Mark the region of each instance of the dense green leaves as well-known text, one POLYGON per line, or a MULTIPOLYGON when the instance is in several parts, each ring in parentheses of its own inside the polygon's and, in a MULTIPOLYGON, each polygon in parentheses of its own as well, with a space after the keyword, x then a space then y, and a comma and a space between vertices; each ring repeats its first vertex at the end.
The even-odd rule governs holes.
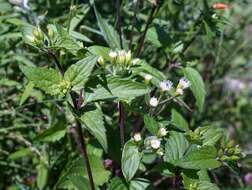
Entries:
POLYGON ((215 148, 216 147, 210 146, 201 146, 203 147, 195 148, 187 153, 184 157, 177 161, 176 164, 177 165, 183 168, 190 169, 211 169, 216 168, 221 166, 220 162, 216 160, 217 152, 215 148))
POLYGON ((145 127, 154 135, 158 135, 158 133, 160 126, 158 122, 153 119, 153 118, 147 115, 145 115, 144 118, 145 127))
POLYGON ((82 115, 80 119, 86 129, 87 128, 90 132, 90 133, 94 135, 106 152, 108 147, 107 143, 106 130, 104 124, 103 118, 103 114, 101 110, 97 108, 97 109, 86 112, 82 115))
POLYGON ((178 132, 171 132, 169 137, 165 145, 165 155, 164 160, 169 163, 176 165, 178 160, 179 160, 183 157, 189 146, 189 143, 183 134, 178 132))
POLYGON ((66 72, 64 76, 64 79, 70 82, 73 87, 73 90, 77 90, 84 87, 84 85, 87 81, 88 80, 95 65, 97 60, 97 57, 93 55, 91 55, 79 61, 75 64, 71 65, 66 72))
POLYGON ((174 124, 178 127, 182 129, 187 131, 188 129, 189 131, 189 126, 187 121, 186 120, 176 109, 172 109, 172 117, 171 119, 173 124, 174 124))
POLYGON ((203 111, 204 104, 205 102, 205 98, 206 94, 205 87, 202 77, 200 75, 197 70, 196 70, 192 68, 188 67, 184 69, 184 74, 187 79, 191 82, 191 89, 196 99, 196 103, 200 111, 203 111))
POLYGON ((126 100, 130 100, 136 97, 141 96, 148 93, 150 90, 146 85, 138 82, 135 82, 130 79, 125 79, 114 77, 109 77, 106 81, 102 81, 101 85, 100 85, 95 89, 93 89, 93 93, 89 94, 88 95, 87 100, 88 102, 100 100, 111 99, 126 100))
POLYGON ((126 181, 130 181, 134 176, 136 172, 138 169, 140 163, 141 155, 139 151, 138 150, 138 146, 132 141, 128 141, 124 146, 123 152, 122 155, 122 162, 121 160, 122 170, 123 174, 126 180, 126 181))
POLYGON ((20 66, 20 68, 29 80, 33 82, 35 86, 41 89, 47 93, 51 95, 56 95, 61 92, 60 91, 59 85, 62 80, 62 77, 58 71, 54 69, 42 67, 41 68, 37 67, 20 66))

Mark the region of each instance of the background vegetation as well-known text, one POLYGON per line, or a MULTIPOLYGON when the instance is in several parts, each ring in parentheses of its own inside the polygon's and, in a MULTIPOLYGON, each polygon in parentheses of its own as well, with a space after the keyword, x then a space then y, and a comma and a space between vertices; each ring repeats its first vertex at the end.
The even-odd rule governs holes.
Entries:
MULTIPOLYGON (((93 98, 91 88, 101 82, 100 78, 109 76, 108 70, 96 63, 85 88, 85 101, 89 93, 95 102, 90 105, 98 108, 88 118, 81 118, 86 122, 101 121, 104 128, 97 142, 97 131, 83 130, 96 187, 101 189, 120 190, 129 188, 137 190, 148 189, 219 189, 252 189, 252 159, 251 155, 252 111, 251 93, 252 87, 251 37, 252 29, 252 2, 248 0, 217 1, 213 0, 164 0, 155 5, 155 1, 138 1, 122 0, 119 13, 116 7, 116 1, 108 0, 83 1, 79 0, 30 0, 26 5, 25 1, 13 0, 0 0, 0 145, 0 189, 14 190, 19 189, 89 189, 89 179, 73 137, 75 124, 71 108, 64 93, 54 97, 57 92, 52 84, 49 95, 35 87, 26 69, 32 67, 49 67, 54 68, 55 54, 64 70, 91 53, 105 58, 105 65, 109 64, 109 51, 121 45, 132 50, 132 56, 145 62, 140 68, 136 67, 120 76, 145 84, 144 77, 146 73, 154 75, 151 85, 152 93, 144 96, 133 95, 140 93, 141 86, 133 86, 138 92, 125 88, 123 81, 119 81, 114 92, 117 100, 99 101, 108 94, 100 94, 93 98), (153 121, 145 116, 150 96, 157 95, 158 82, 168 79, 174 82, 174 88, 183 74, 182 68, 190 68, 200 73, 204 82, 203 87, 197 83, 195 89, 186 91, 182 102, 170 102, 165 109, 160 111, 156 118, 161 126, 166 125, 172 135, 172 125, 164 122, 175 122, 175 131, 179 131, 186 126, 190 127, 186 134, 193 146, 199 144, 196 129, 202 127, 216 129, 214 133, 225 135, 222 139, 210 134, 206 139, 213 140, 218 150, 240 146, 243 152, 238 154, 240 158, 222 159, 222 167, 209 171, 207 177, 213 184, 203 187, 200 180, 191 173, 186 177, 186 170, 180 175, 162 163, 162 157, 149 152, 144 155, 134 179, 127 183, 123 177, 133 178, 132 173, 126 174, 121 170, 122 145, 122 132, 120 137, 119 125, 125 125, 125 143, 145 126, 152 133, 153 121), (50 44, 31 43, 27 37, 27 28, 32 29, 31 25, 40 27, 50 40, 50 44), (213 4, 222 2, 229 6, 225 9, 214 9, 213 4), (55 33, 60 35, 60 41, 53 41, 55 33), (122 109, 118 110, 118 98, 122 109), (103 136, 106 127, 106 143, 103 136), (50 28, 54 33, 50 36, 50 28), (231 140, 226 140, 226 135, 231 140)), ((33 76, 47 77, 42 69, 33 76)), ((73 96, 79 96, 79 88, 73 96)), ((147 137, 149 133, 145 131, 141 133, 147 137)), ((208 166, 210 162, 204 161, 203 165, 208 166)), ((63 89, 69 90, 66 83, 63 89)), ((165 157, 169 157, 166 148, 165 157)), ((49 74, 54 80, 56 76, 49 74)), ((185 75, 190 79, 191 74, 185 75)))

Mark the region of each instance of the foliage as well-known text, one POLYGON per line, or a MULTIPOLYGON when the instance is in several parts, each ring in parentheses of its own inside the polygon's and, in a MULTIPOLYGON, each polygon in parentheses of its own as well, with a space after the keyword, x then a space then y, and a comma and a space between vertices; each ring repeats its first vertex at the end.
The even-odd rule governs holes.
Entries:
POLYGON ((85 189, 132 190, 185 189, 191 190, 246 189, 252 185, 251 164, 251 112, 251 63, 250 59, 251 5, 246 1, 185 0, 113 1, 92 0, 88 1, 68 0, 55 1, 51 0, 30 1, 0 0, 0 87, 0 143, 0 164, 2 168, 0 172, 0 189, 14 190, 19 189, 67 189, 81 190, 85 189))

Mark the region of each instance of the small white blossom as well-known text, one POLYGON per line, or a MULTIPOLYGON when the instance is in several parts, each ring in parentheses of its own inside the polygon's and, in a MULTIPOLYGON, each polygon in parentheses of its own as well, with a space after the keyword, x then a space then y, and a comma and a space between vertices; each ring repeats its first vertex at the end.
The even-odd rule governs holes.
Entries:
POLYGON ((159 133, 161 137, 163 137, 167 135, 168 133, 168 131, 163 127, 159 129, 159 133))
POLYGON ((187 88, 190 86, 190 81, 184 77, 180 79, 178 86, 178 88, 186 89, 187 88))
POLYGON ((28 40, 32 43, 36 42, 35 41, 35 37, 32 35, 27 35, 25 36, 27 39, 28 40))
POLYGON ((126 61, 127 63, 131 61, 131 55, 132 57, 131 52, 129 49, 128 53, 127 51, 125 57, 126 55, 126 61))
POLYGON ((161 147, 160 146, 161 143, 159 139, 157 139, 154 138, 150 140, 150 144, 153 149, 157 149, 161 147))
POLYGON ((144 77, 145 81, 148 82, 153 78, 153 76, 149 74, 146 74, 144 77))
POLYGON ((184 92, 182 88, 177 88, 176 91, 177 94, 182 95, 184 94, 184 92))
POLYGON ((152 107, 156 107, 158 104, 158 99, 156 97, 152 97, 150 100, 150 102, 149 102, 152 107))
POLYGON ((173 84, 170 80, 166 80, 168 81, 164 81, 160 83, 161 92, 162 91, 168 91, 172 88, 173 84))
POLYGON ((158 155, 163 156, 164 154, 164 152, 163 151, 159 149, 157 152, 158 155))
POLYGON ((133 65, 139 64, 137 63, 141 60, 138 58, 136 58, 132 60, 133 65))
POLYGON ((103 65, 104 64, 104 60, 102 56, 100 56, 97 61, 100 65, 103 65))
POLYGON ((117 56, 117 52, 115 51, 111 51, 109 52, 109 56, 111 59, 115 59, 117 56))
POLYGON ((133 137, 135 142, 140 142, 142 139, 141 134, 139 133, 135 133, 133 137))

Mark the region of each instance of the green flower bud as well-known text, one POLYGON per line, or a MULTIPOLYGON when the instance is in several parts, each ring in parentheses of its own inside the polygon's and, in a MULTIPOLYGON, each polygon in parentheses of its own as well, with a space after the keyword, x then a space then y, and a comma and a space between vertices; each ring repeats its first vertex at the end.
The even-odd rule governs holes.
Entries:
POLYGON ((105 62, 102 56, 100 56, 97 61, 100 65, 104 65, 105 62))
POLYGON ((39 40, 39 41, 43 41, 44 39, 44 35, 40 28, 38 27, 36 28, 34 28, 32 32, 35 38, 39 40))
POLYGON ((53 30, 54 29, 48 28, 48 34, 49 38, 53 39, 55 36, 55 34, 53 30))

